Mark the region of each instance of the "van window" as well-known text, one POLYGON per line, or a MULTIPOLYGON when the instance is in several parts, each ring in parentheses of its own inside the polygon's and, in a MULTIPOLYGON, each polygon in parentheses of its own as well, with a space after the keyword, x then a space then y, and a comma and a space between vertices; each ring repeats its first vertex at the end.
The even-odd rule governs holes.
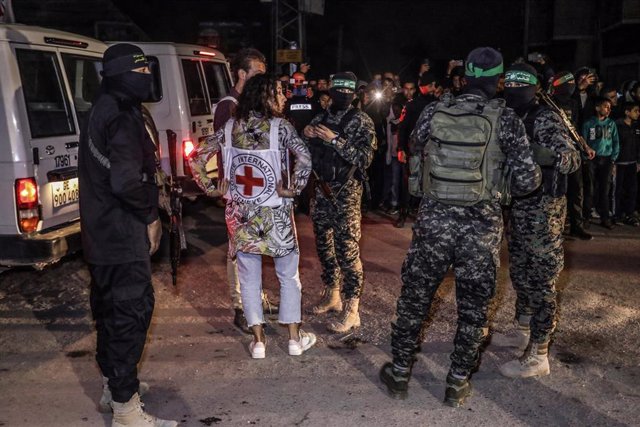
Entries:
POLYGON ((52 52, 16 49, 17 60, 21 78, 31 133, 33 138, 75 134, 75 128, 68 100, 65 93, 64 84, 56 54, 52 52))
POLYGON ((207 84, 210 99, 212 103, 217 103, 222 98, 228 95, 231 84, 228 73, 226 71, 226 67, 224 63, 209 61, 203 61, 203 65, 205 77, 207 84))
POLYGON ((81 130, 93 103, 99 92, 101 79, 100 74, 102 67, 101 59, 62 53, 62 58, 68 82, 70 86, 79 127, 81 130))
POLYGON ((191 116, 207 115, 211 113, 210 106, 205 93, 205 88, 198 61, 183 59, 182 62, 184 76, 185 80, 191 116))
POLYGON ((160 66, 158 58, 154 56, 147 56, 147 58, 153 81, 151 90, 150 97, 146 102, 157 102, 161 101, 163 97, 161 76, 160 71, 160 66))

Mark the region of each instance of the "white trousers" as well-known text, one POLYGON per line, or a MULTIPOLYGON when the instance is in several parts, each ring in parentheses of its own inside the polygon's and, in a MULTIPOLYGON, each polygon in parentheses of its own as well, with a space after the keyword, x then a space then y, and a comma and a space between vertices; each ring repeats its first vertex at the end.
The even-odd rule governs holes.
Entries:
MULTIPOLYGON (((240 284, 244 314, 249 327, 263 324, 264 322, 261 293, 262 289, 262 255, 250 254, 237 251, 238 276, 240 284)), ((301 323, 301 285, 298 268, 299 262, 299 253, 294 250, 284 257, 274 257, 275 271, 280 283, 280 293, 279 322, 283 324, 301 323)))

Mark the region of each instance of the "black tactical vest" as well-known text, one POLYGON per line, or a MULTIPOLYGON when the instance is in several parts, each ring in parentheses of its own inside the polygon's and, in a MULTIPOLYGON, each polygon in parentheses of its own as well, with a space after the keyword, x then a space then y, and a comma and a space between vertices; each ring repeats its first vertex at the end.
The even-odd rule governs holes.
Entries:
MULTIPOLYGON (((310 150, 312 158, 312 167, 314 171, 322 181, 329 182, 338 182, 342 184, 346 183, 349 178, 349 173, 353 165, 341 157, 333 146, 329 145, 319 138, 314 138, 310 140, 310 150)), ((320 123, 326 126, 339 135, 344 136, 344 128, 359 110, 355 108, 351 108, 342 118, 338 124, 327 124, 328 112, 325 112, 320 123)), ((362 173, 355 173, 354 178, 362 180, 362 173)))

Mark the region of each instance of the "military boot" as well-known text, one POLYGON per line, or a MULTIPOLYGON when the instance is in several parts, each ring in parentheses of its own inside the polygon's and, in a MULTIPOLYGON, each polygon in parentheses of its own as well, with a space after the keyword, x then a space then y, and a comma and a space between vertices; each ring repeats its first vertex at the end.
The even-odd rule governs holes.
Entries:
POLYGON ((530 342, 523 354, 519 359, 513 360, 501 365, 499 369, 502 375, 511 378, 526 378, 536 376, 545 376, 550 374, 550 370, 548 358, 548 349, 549 341, 541 343, 530 342))
POLYGON ((159 419, 146 413, 143 408, 144 406, 140 400, 138 393, 135 393, 128 402, 124 403, 112 402, 113 414, 112 427, 177 427, 178 423, 176 421, 159 419))
MULTIPOLYGON (((112 400, 112 395, 110 389, 108 385, 108 378, 103 376, 103 392, 101 398, 99 402, 98 407, 99 412, 104 413, 108 413, 112 412, 111 404, 112 400)), ((139 382, 139 387, 138 392, 140 397, 147 393, 150 387, 147 382, 139 382)))
POLYGON ((462 406, 466 398, 471 395, 472 387, 468 378, 463 379, 454 377, 450 372, 446 379, 446 386, 444 404, 456 408, 462 406))
POLYGON ((502 347, 516 348, 522 352, 527 346, 530 336, 530 322, 531 316, 527 315, 520 315, 514 322, 513 328, 505 333, 496 332, 492 334, 490 343, 495 346, 502 347))
POLYGON ((333 322, 327 327, 329 331, 336 333, 344 333, 349 331, 353 328, 356 328, 360 326, 359 306, 359 298, 352 298, 347 300, 339 322, 333 322))
POLYGON ((322 298, 320 302, 311 309, 311 314, 322 314, 331 311, 335 311, 339 312, 342 311, 343 307, 342 301, 340 293, 340 288, 330 288, 326 287, 323 291, 322 298))
POLYGON ((407 373, 397 372, 393 367, 392 363, 388 362, 382 366, 379 375, 380 380, 386 385, 388 394, 393 398, 403 400, 407 398, 408 394, 408 383, 410 376, 408 372, 407 373))
POLYGON ((522 356, 519 358, 506 363, 500 366, 500 373, 506 377, 513 378, 518 378, 541 377, 550 374, 549 363, 549 341, 542 343, 538 343, 530 341, 522 356))

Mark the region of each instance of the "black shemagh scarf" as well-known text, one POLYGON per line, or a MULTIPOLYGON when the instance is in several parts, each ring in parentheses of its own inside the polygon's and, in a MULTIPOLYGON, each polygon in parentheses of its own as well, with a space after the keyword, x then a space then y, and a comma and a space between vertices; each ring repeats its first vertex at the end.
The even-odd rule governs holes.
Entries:
POLYGON ((134 102, 141 102, 145 101, 149 98, 151 90, 152 78, 150 74, 139 73, 137 72, 129 71, 113 76, 105 77, 107 88, 110 92, 116 92, 125 96, 134 102))
POLYGON ((506 87, 504 91, 504 96, 507 106, 514 109, 518 116, 522 116, 535 102, 535 96, 537 87, 534 85, 528 85, 526 86, 513 88, 511 87, 506 87))
POLYGON ((330 91, 330 96, 332 100, 332 103, 330 107, 332 111, 339 111, 347 109, 353 101, 355 97, 355 93, 348 93, 340 92, 332 88, 330 91))

